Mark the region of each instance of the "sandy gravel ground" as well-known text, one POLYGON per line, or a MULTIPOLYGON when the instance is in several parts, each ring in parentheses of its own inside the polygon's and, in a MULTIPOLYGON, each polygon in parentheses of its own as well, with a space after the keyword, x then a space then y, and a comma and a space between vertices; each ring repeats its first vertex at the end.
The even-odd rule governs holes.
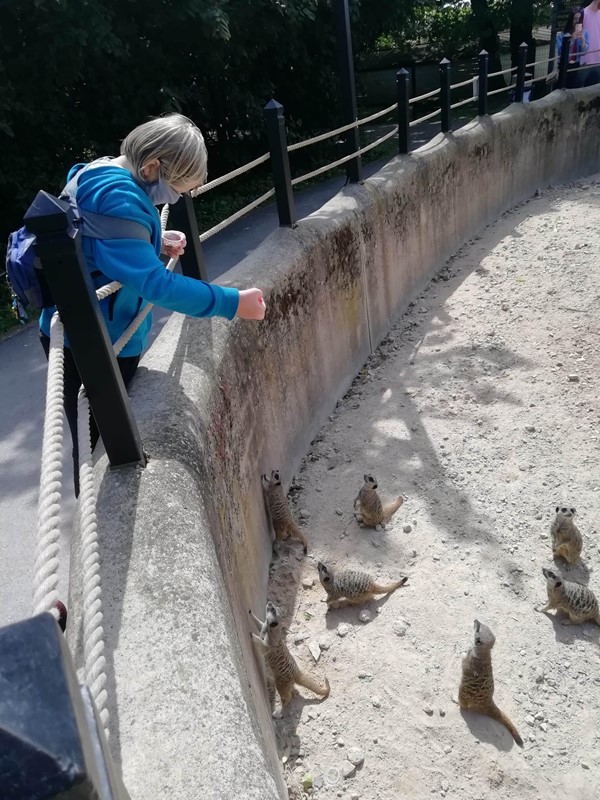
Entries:
POLYGON ((570 580, 586 583, 600 595, 600 471, 598 453, 599 421, 600 179, 600 174, 571 186, 548 190, 499 219, 452 258, 380 345, 317 438, 290 490, 295 512, 311 539, 311 555, 337 568, 361 568, 384 580, 410 575, 407 587, 366 606, 371 621, 359 620, 360 607, 327 612, 314 560, 303 558, 298 543, 281 543, 271 569, 270 594, 287 615, 288 645, 301 667, 331 681, 331 697, 321 702, 304 688, 284 710, 275 709, 278 744, 291 786, 305 780, 313 797, 371 800, 485 800, 492 798, 597 800, 600 795, 600 628, 593 624, 569 626, 533 610, 547 599, 542 567, 552 565, 549 532, 556 504, 573 504, 584 540, 583 565, 564 572, 570 580), (455 706, 463 654, 472 643, 474 617, 488 624, 497 637, 493 655, 497 704, 513 720, 525 742, 521 750, 501 725, 455 706), (352 516, 353 501, 367 471, 375 474, 384 500, 400 494, 406 501, 384 531, 361 529, 352 516))

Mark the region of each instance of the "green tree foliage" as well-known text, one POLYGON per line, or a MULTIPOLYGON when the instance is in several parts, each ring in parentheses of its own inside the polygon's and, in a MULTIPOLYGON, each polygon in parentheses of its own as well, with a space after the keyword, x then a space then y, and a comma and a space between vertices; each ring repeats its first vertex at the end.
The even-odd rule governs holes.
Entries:
POLYGON ((264 144, 262 107, 273 95, 286 106, 291 134, 336 120, 336 48, 328 0, 143 0, 14 0, 0 4, 0 148, 1 158, 0 197, 8 229, 17 225, 24 210, 40 186, 55 192, 63 182, 69 165, 94 155, 114 152, 119 141, 132 127, 151 116, 176 109, 191 116, 204 130, 211 153, 211 175, 243 160, 264 144))

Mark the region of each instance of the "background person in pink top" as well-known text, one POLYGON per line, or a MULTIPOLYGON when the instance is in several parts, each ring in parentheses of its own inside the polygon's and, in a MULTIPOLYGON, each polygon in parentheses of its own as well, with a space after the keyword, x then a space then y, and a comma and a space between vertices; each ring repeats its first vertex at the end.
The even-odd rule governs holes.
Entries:
POLYGON ((589 46, 588 52, 581 57, 581 63, 590 67, 590 71, 583 71, 584 78, 583 85, 588 86, 600 82, 600 0, 593 0, 584 10, 583 29, 587 34, 589 46))

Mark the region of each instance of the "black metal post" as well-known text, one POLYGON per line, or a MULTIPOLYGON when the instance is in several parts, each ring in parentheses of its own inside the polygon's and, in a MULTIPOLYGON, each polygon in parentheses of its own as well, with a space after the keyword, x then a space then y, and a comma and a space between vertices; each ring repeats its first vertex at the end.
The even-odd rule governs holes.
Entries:
POLYGON ((410 134, 409 119, 410 111, 408 82, 409 78, 409 74, 407 70, 403 68, 398 71, 396 76, 397 90, 398 114, 399 154, 408 154, 410 151, 410 134))
MULTIPOLYGON (((355 123, 358 117, 356 98, 355 81, 351 35, 348 0, 332 0, 338 50, 342 101, 343 124, 355 123)), ((355 183, 362 181, 362 172, 361 157, 358 155, 347 162, 347 172, 348 180, 355 183)), ((358 151, 360 147, 358 126, 345 132, 346 156, 358 151)))
POLYGON ((208 281, 206 266, 199 235, 197 220, 194 208, 194 202, 190 194, 184 194, 179 201, 169 208, 170 221, 174 229, 178 230, 185 234, 187 243, 184 254, 179 259, 183 275, 200 280, 208 281))
POLYGON ((478 88, 478 116, 486 116, 488 113, 488 84, 489 62, 489 55, 486 50, 482 50, 479 55, 478 88))
POLYGON ((562 46, 559 65, 558 87, 561 89, 567 89, 567 78, 569 59, 571 44, 571 35, 568 33, 564 33, 562 40, 562 46))
POLYGON ((451 64, 449 60, 445 58, 440 62, 439 70, 440 74, 440 86, 441 90, 440 94, 441 110, 441 131, 445 133, 451 131, 452 127, 451 114, 451 88, 450 90, 451 83, 450 68, 451 64))
POLYGON ((522 43, 519 47, 517 70, 515 92, 515 102, 519 103, 523 102, 525 79, 525 74, 527 59, 528 47, 528 43, 522 43))
POLYGON ((25 798, 42 798, 52 800, 130 800, 120 775, 111 758, 104 732, 87 687, 79 685, 73 664, 62 633, 53 617, 46 613, 0 629, 0 794, 3 800, 21 800, 25 798))
POLYGON ((271 165, 280 226, 294 226, 296 222, 295 210, 290 168, 283 106, 273 99, 264 108, 264 113, 268 136, 271 158, 271 165))
POLYGON ((76 365, 86 390, 95 419, 112 467, 146 463, 141 440, 109 336, 81 250, 79 233, 73 235, 69 205, 41 190, 24 216, 26 229, 36 235, 36 252, 53 299, 59 311, 76 365))

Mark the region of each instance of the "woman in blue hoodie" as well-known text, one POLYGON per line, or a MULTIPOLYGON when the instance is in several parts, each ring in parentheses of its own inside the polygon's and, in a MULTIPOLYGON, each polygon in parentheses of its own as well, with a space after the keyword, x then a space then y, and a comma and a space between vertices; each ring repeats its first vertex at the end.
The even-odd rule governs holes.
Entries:
MULTIPOLYGON (((201 131, 183 115, 174 114, 155 119, 138 126, 123 140, 119 157, 99 159, 87 165, 77 164, 69 171, 68 181, 77 175, 76 200, 83 217, 88 212, 130 220, 144 227, 148 233, 148 239, 100 239, 82 236, 82 249, 96 289, 114 280, 122 283, 122 289, 99 303, 112 341, 116 342, 147 302, 196 317, 221 316, 231 320, 236 315, 244 319, 263 320, 266 311, 262 291, 256 288, 242 290, 210 284, 167 271, 160 258, 161 254, 175 257, 183 251, 163 245, 160 219, 156 206, 167 203, 174 204, 182 194, 193 190, 206 182, 207 154, 201 131)), ((81 380, 67 342, 65 342, 65 411, 72 436, 76 495, 78 491, 77 398, 81 380)), ((116 359, 127 387, 137 368, 152 322, 150 313, 116 359)), ((43 309, 40 321, 40 338, 47 356, 49 349, 50 321, 56 308, 43 309)), ((96 444, 99 434, 92 417, 90 424, 93 448, 96 444)))

